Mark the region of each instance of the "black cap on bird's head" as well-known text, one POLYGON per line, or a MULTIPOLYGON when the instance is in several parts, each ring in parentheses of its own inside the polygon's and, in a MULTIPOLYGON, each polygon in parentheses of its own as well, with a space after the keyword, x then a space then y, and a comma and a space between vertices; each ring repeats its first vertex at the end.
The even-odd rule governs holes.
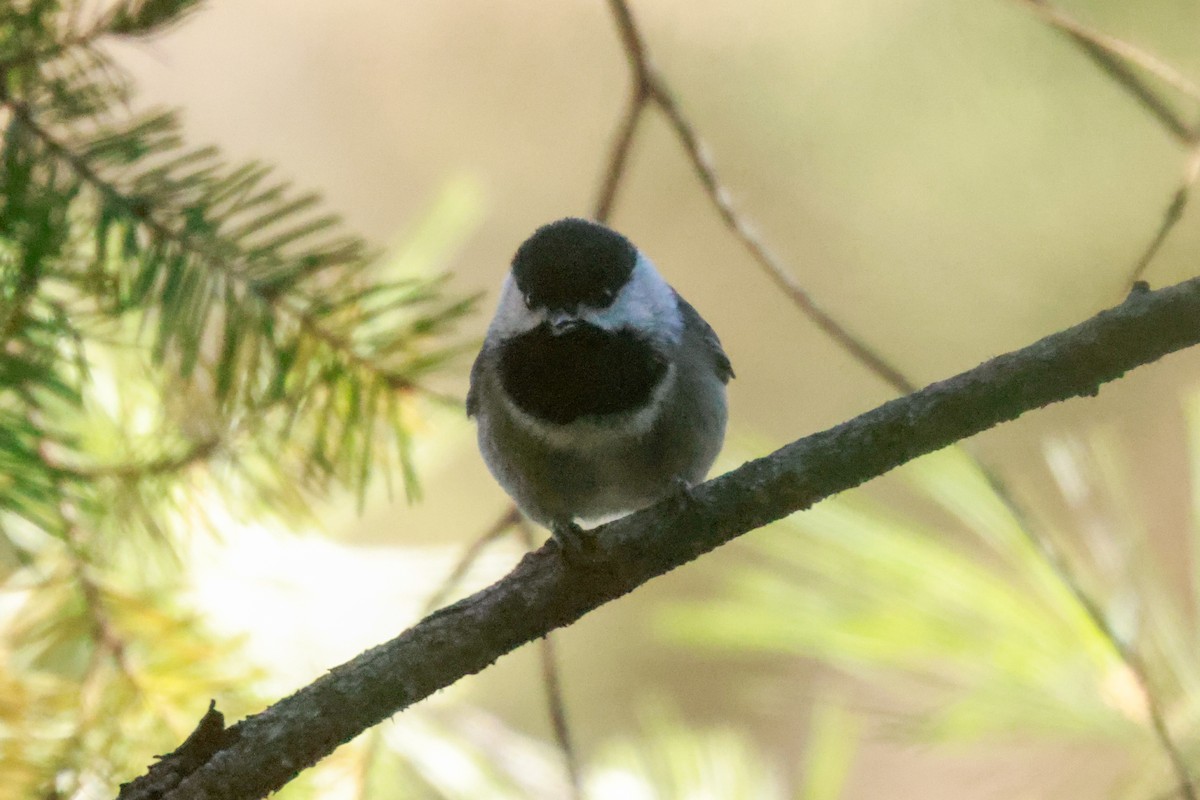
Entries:
POLYGON ((600 224, 577 218, 566 218, 540 227, 518 249, 512 262, 512 275, 529 307, 553 310, 570 310, 581 304, 602 308, 608 306, 628 280, 637 262, 637 250, 627 238, 600 224))

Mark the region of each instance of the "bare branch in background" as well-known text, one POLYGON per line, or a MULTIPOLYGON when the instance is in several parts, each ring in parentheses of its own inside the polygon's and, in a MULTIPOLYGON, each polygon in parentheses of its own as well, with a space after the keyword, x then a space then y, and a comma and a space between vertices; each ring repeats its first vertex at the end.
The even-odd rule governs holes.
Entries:
POLYGON ((128 683, 140 692, 142 687, 137 674, 129 660, 127 643, 118 631, 106 609, 101 587, 89 572, 90 565, 85 553, 87 535, 80 528, 77 511, 67 503, 63 502, 56 507, 62 524, 63 540, 69 559, 73 576, 83 600, 83 614, 86 618, 94 648, 88 667, 88 672, 98 668, 105 658, 111 657, 119 672, 128 683))
MULTIPOLYGON (((553 635, 548 633, 538 642, 542 677, 546 694, 547 704, 556 741, 563 756, 571 792, 571 800, 582 800, 583 794, 580 760, 574 744, 568 719, 562 684, 560 663, 553 635)), ((519 517, 516 527, 528 549, 532 550, 536 543, 531 523, 523 517, 519 517)))
POLYGON ((458 560, 440 586, 431 595, 424 606, 424 613, 428 614, 441 607, 456 589, 487 546, 508 532, 522 521, 520 513, 515 505, 510 504, 498 519, 473 541, 465 547, 458 560))
MULTIPOLYGON (((1051 538, 1038 535, 1030 535, 1029 520, 1023 517, 1019 508, 1012 507, 1021 523, 1020 528, 1051 570, 1064 585, 1085 613, 1094 629, 1100 633, 1107 644, 1128 669, 1144 700, 1151 730, 1159 747, 1167 758, 1176 777, 1178 795, 1186 800, 1196 800, 1197 794, 1186 760, 1166 721, 1167 715, 1158 688, 1151 677, 1145 661, 1131 643, 1121 636, 1114 628, 1102 605, 1084 589, 1063 554, 1051 538)), ((1008 495, 991 474, 985 471, 985 475, 1001 499, 1008 495)), ((1149 291, 1145 283, 1135 285, 1131 297, 1149 291)))
POLYGON ((142 461, 135 461, 116 463, 104 463, 77 467, 69 464, 47 460, 49 465, 57 472, 76 480, 96 480, 106 478, 116 478, 121 480, 136 481, 146 478, 162 476, 183 471, 199 463, 209 461, 223 444, 222 436, 211 436, 191 443, 185 451, 175 455, 164 455, 142 461))
POLYGON ((708 152, 701 142, 694 128, 684 115, 666 82, 651 61, 643 38, 625 0, 608 0, 633 73, 634 83, 629 106, 612 148, 606 182, 597 204, 598 219, 607 219, 641 110, 652 103, 662 111, 682 144, 706 193, 727 226, 765 272, 791 299, 809 319, 856 359, 901 394, 912 392, 916 386, 873 349, 821 308, 778 257, 770 252, 761 238, 735 208, 728 192, 720 181, 708 152))
POLYGON ((603 181, 593 211, 593 217, 598 221, 608 223, 617 193, 625 173, 630 152, 642 114, 646 107, 648 98, 645 89, 645 84, 638 80, 630 94, 629 103, 620 123, 608 156, 603 181))
POLYGON ((1200 88, 1178 70, 1154 55, 1128 42, 1088 27, 1043 0, 1013 0, 1029 9, 1042 20, 1068 37, 1111 78, 1134 97, 1180 143, 1188 147, 1183 177, 1164 213, 1162 221, 1151 241, 1136 262, 1123 288, 1128 291, 1143 278, 1148 267, 1182 216, 1200 172, 1200 127, 1194 122, 1186 122, 1165 98, 1145 81, 1136 70, 1143 70, 1192 101, 1194 115, 1200 100, 1200 88))
POLYGON ((1200 147, 1192 147, 1185 163, 1183 177, 1168 206, 1159 227, 1149 245, 1139 258, 1131 272, 1125 288, 1128 292, 1143 277, 1148 267, 1169 235, 1180 220, 1189 201, 1191 192, 1200 174, 1200 147))
MULTIPOLYGON (((595 608, 741 535, 874 478, 906 462, 1050 403, 1097 393, 1102 384, 1169 353, 1200 343, 1200 277, 1162 290, 1133 292, 1123 303, 1080 324, 875 409, 828 430, 806 437, 694 489, 685 504, 670 500, 601 527, 586 564, 567 565, 553 542, 527 555, 508 576, 476 594, 435 613, 390 642, 367 651, 270 708, 220 733, 218 749, 179 783, 157 795, 123 793, 122 799, 153 796, 167 800, 250 800, 266 796, 358 733, 463 677, 483 669, 505 653, 574 621, 595 608)), ((150 773, 136 782, 143 787, 153 781, 150 773)))
MULTIPOLYGON (((608 0, 634 79, 629 105, 614 140, 596 208, 596 219, 607 220, 623 175, 640 116, 646 106, 653 103, 663 112, 686 152, 700 182, 725 223, 777 285, 807 317, 863 365, 903 395, 914 392, 917 385, 824 311, 738 212, 717 173, 709 153, 650 58, 649 51, 626 0, 608 0)), ((1192 144, 1197 138, 1196 130, 1182 122, 1171 106, 1141 79, 1129 64, 1146 70, 1194 100, 1200 100, 1200 91, 1177 70, 1151 55, 1123 41, 1089 29, 1040 0, 1016 0, 1029 6, 1051 25, 1067 34, 1108 74, 1134 96, 1181 142, 1192 144)), ((1162 706, 1140 656, 1116 635, 1094 600, 1083 588, 1070 566, 1047 537, 1035 532, 1024 512, 996 474, 972 454, 1001 501, 1024 523, 1021 529, 1122 661, 1128 666, 1146 697, 1153 732, 1175 771, 1185 799, 1196 800, 1196 792, 1164 718, 1162 706)), ((1137 281, 1181 215, 1200 168, 1200 148, 1193 147, 1181 185, 1154 240, 1138 263, 1128 288, 1138 288, 1137 281)))
MULTIPOLYGON (((1200 102, 1200 89, 1172 66, 1132 44, 1087 27, 1042 0, 1015 0, 1031 9, 1040 18, 1069 37, 1108 75, 1131 94, 1178 141, 1189 146, 1183 178, 1164 214, 1163 219, 1151 242, 1138 260, 1126 283, 1127 291, 1144 291, 1145 285, 1139 283, 1149 265, 1181 218, 1200 172, 1200 148, 1195 145, 1200 134, 1194 124, 1185 123, 1167 101, 1143 81, 1130 65, 1143 69, 1195 102, 1200 102)), ((1032 537, 1033 541, 1087 613, 1093 624, 1104 636, 1125 664, 1129 667, 1146 699, 1151 726, 1159 745, 1166 754, 1177 777, 1179 795, 1189 800, 1196 800, 1198 794, 1184 757, 1166 722, 1164 709, 1141 656, 1113 630, 1099 604, 1084 591, 1057 549, 1044 537, 1032 537)))
MULTIPOLYGON (((1200 103, 1200 88, 1173 67, 1155 56, 1123 40, 1089 28, 1042 0, 1015 0, 1030 8, 1041 19, 1070 38, 1107 74, 1134 97, 1180 143, 1189 147, 1182 180, 1173 197, 1153 238, 1136 263, 1126 283, 1126 290, 1137 291, 1145 288, 1140 282, 1147 268, 1181 218, 1200 172, 1200 147, 1196 146, 1200 133, 1195 124, 1184 122, 1168 101, 1163 98, 1136 73, 1135 67, 1144 70, 1196 103, 1200 103)), ((1068 587, 1096 627, 1131 671, 1145 697, 1152 730, 1160 747, 1168 757, 1177 779, 1179 795, 1187 800, 1197 800, 1197 790, 1181 750, 1171 734, 1159 696, 1141 656, 1114 631, 1099 605, 1081 586, 1057 549, 1044 537, 1031 537, 1048 562, 1068 587)))
POLYGON ((1200 103, 1200 88, 1172 66, 1153 55, 1123 40, 1089 28, 1043 0, 1013 0, 1019 4, 1028 7, 1041 19, 1070 38, 1104 71, 1133 96, 1182 144, 1192 144, 1197 140, 1198 132, 1195 125, 1184 122, 1173 108, 1132 69, 1131 65, 1145 71, 1184 95, 1195 103, 1200 103))

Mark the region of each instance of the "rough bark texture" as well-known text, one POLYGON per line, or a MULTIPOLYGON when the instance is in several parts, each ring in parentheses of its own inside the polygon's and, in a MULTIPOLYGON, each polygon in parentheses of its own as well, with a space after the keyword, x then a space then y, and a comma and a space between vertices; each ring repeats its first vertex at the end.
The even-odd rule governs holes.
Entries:
POLYGON ((508 576, 476 594, 435 613, 391 641, 366 652, 266 710, 235 725, 222 738, 227 744, 160 796, 176 800, 239 800, 263 797, 365 729, 463 677, 484 668, 503 655, 738 536, 882 474, 903 463, 1042 406, 1072 397, 1096 394, 1102 384, 1169 353, 1200 342, 1200 282, 1198 278, 1152 293, 1141 283, 1123 304, 1069 329, 879 407, 831 429, 808 436, 694 489, 691 501, 664 503, 604 526, 587 565, 567 565, 553 543, 527 555, 508 576))

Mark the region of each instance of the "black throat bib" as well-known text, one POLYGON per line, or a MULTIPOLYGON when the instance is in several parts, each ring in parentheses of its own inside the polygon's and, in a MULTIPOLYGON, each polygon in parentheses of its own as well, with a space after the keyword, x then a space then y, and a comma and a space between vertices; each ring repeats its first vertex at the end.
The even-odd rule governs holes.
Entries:
POLYGON ((667 362, 648 342, 630 330, 608 331, 589 324, 582 324, 566 332, 556 334, 544 323, 504 344, 500 353, 499 374, 504 389, 522 411, 547 422, 565 424, 583 417, 600 417, 633 411, 645 405, 667 371, 667 362))

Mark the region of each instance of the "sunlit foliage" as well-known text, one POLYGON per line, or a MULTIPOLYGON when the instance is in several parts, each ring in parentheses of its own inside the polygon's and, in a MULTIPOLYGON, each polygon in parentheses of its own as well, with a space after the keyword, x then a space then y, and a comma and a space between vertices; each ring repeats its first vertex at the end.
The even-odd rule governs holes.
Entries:
MULTIPOLYGON (((812 659, 876 690, 890 720, 888 738, 960 744, 1073 741, 1107 742, 1122 752, 1123 792, 1114 797, 1171 796, 1174 776, 1150 723, 1146 691, 1152 689, 1185 753, 1192 752, 1200 643, 1192 624, 1195 587, 1182 597, 1171 591, 1127 495, 1128 461, 1111 438, 1098 430, 1090 439, 1052 440, 1046 444, 1046 462, 1078 525, 1045 530, 1040 519, 1019 519, 964 451, 954 447, 915 461, 898 472, 913 492, 941 513, 907 517, 857 491, 825 502, 756 536, 751 546, 757 558, 722 578, 727 586, 722 599, 667 609, 661 621, 668 637, 709 651, 754 652, 812 659), (1047 553, 1044 542, 1064 543, 1047 553)), ((1191 453, 1200 452, 1200 438, 1193 424, 1191 453)))
POLYGON ((229 164, 217 148, 190 146, 173 111, 138 111, 130 80, 104 50, 114 40, 154 36, 192 12, 195 0, 135 0, 106 4, 29 0, 0 6, 0 472, 0 726, 1 798, 101 795, 143 770, 151 755, 171 750, 196 722, 197 700, 220 694, 226 712, 248 711, 254 669, 232 655, 238 643, 216 635, 179 598, 181 532, 204 526, 207 500, 219 496, 236 514, 301 519, 310 498, 336 487, 363 495, 371 479, 394 475, 410 496, 417 490, 412 459, 413 428, 438 398, 421 383, 461 348, 448 335, 474 299, 450 293, 426 263, 395 271, 324 209, 316 194, 294 190, 263 163, 229 164))

